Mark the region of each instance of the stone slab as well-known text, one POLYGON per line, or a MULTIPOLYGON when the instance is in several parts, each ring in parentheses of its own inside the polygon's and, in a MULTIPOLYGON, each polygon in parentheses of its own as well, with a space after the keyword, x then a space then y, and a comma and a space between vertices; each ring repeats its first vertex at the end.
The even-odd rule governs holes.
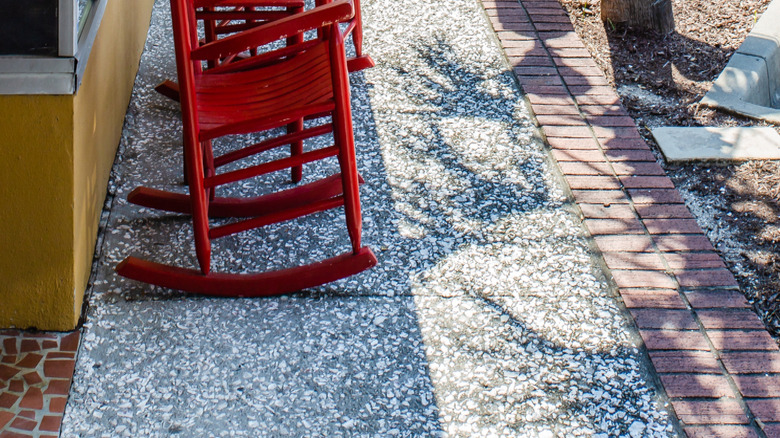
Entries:
POLYGON ((759 159, 780 159, 780 135, 771 127, 730 127, 726 128, 706 127, 662 127, 651 130, 654 137, 668 162, 709 161, 741 161, 759 159))

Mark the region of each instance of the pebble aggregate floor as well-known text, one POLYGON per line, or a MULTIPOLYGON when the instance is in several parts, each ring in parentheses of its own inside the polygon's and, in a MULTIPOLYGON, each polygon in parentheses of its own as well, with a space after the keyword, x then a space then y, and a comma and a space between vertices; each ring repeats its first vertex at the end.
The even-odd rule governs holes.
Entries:
MULTIPOLYGON (((303 294, 264 300, 230 300, 195 298, 118 278, 111 270, 129 253, 178 264, 193 264, 187 218, 131 207, 123 199, 138 184, 181 189, 177 106, 151 91, 153 84, 174 74, 167 5, 158 1, 110 185, 103 239, 61 436, 648 436, 773 436, 778 409, 772 385, 780 368, 777 350, 747 306, 660 168, 554 1, 492 2, 363 0, 367 51, 379 65, 351 77, 359 169, 363 175, 364 240, 378 255, 380 266, 359 275, 303 294), (547 143, 543 142, 526 102, 530 102, 547 143)), ((338 210, 219 242, 217 269, 263 270, 281 260, 318 259, 340 250, 346 241, 338 210)), ((46 418, 44 413, 21 411, 11 404, 8 422, 46 418)), ((7 425, 0 436, 45 436, 46 427, 29 432, 7 425)), ((254 193, 263 184, 282 184, 283 177, 238 187, 232 193, 254 193)), ((4 394, 46 385, 11 381, 4 394)), ((10 363, 11 342, 3 341, 3 363, 10 363)), ((328 169, 306 169, 310 178, 328 169)), ((0 409, 0 426, 8 415, 0 409)))

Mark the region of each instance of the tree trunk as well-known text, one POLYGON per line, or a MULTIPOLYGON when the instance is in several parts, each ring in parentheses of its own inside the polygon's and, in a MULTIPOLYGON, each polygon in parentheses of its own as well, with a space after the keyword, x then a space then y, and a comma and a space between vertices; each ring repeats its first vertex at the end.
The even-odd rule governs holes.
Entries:
POLYGON ((671 0, 601 0, 601 16, 602 20, 609 25, 622 25, 639 30, 653 30, 661 34, 666 34, 674 30, 674 20, 671 0))

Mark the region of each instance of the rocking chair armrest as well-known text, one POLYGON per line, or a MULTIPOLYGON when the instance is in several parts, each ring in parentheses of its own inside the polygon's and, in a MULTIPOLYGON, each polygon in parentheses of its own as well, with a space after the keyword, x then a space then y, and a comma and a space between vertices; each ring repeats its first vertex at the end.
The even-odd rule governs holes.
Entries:
POLYGON ((351 0, 336 0, 331 3, 318 6, 310 10, 264 24, 254 28, 204 45, 192 51, 191 56, 193 60, 207 60, 223 58, 235 54, 313 29, 318 29, 331 24, 345 21, 351 19, 354 15, 354 8, 351 0))

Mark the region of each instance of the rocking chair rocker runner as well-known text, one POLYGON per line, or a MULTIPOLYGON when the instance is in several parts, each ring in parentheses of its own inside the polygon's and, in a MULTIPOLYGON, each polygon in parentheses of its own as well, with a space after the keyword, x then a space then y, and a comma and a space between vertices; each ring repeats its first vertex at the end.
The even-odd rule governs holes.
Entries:
POLYGON ((361 217, 358 188, 359 178, 356 167, 344 40, 337 24, 354 17, 351 0, 339 0, 198 46, 193 0, 171 0, 171 5, 179 82, 182 86, 181 101, 189 196, 140 187, 127 198, 137 204, 192 214, 195 246, 199 270, 176 267, 129 257, 116 267, 120 275, 152 284, 204 294, 227 296, 266 296, 290 292, 319 285, 355 274, 376 265, 376 258, 368 247, 361 247, 361 217), (313 264, 257 274, 211 273, 211 243, 213 239, 341 206, 344 208, 352 251, 313 264), (337 157, 341 173, 299 187, 252 198, 222 198, 214 196, 217 187, 268 173, 328 158, 337 157), (252 69, 237 68, 243 61, 229 64, 232 68, 202 73, 201 62, 226 57, 316 28, 319 36, 312 40, 298 42, 262 55, 264 64, 251 59, 252 69), (240 160, 289 143, 331 133, 334 145, 221 173, 216 172, 216 166, 240 160), (269 131, 303 119, 321 123, 292 133, 286 133, 214 158, 210 141, 219 137, 269 131), (242 218, 218 227, 210 227, 209 215, 242 218))

